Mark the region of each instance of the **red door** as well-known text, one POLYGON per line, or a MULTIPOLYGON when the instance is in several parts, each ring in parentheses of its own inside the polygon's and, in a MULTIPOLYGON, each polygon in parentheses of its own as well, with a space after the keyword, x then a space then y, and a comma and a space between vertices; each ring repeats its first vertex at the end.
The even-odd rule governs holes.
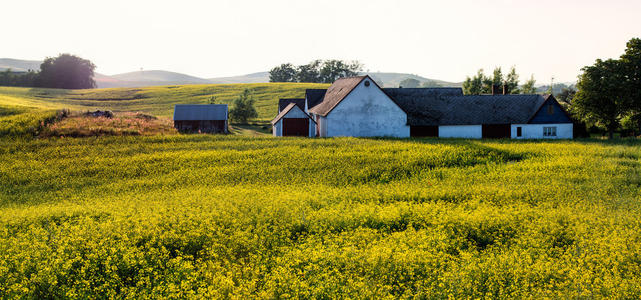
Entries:
POLYGON ((309 136, 309 118, 283 118, 283 136, 309 136))

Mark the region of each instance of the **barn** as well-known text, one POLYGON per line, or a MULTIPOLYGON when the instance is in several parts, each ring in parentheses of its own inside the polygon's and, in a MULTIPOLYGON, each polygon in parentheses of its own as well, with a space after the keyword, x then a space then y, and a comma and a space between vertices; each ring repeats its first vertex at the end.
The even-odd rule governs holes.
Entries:
MULTIPOLYGON (((338 79, 327 90, 317 89, 307 89, 304 99, 281 99, 279 106, 279 116, 283 119, 282 108, 290 106, 288 113, 296 114, 300 120, 310 117, 309 128, 315 127, 310 136, 326 137, 339 136, 369 137, 374 136, 403 137, 481 138, 546 139, 573 139, 573 123, 560 104, 550 95, 519 95, 499 94, 498 87, 493 88, 493 95, 463 95, 462 88, 381 88, 368 76, 359 76, 338 79)), ((275 137, 291 131, 290 126, 304 126, 303 121, 273 124, 275 137)))
POLYGON ((173 118, 174 122, 174 126, 178 131, 183 132, 221 133, 228 133, 228 108, 227 104, 206 104, 202 105, 198 104, 182 104, 178 105, 175 105, 173 118))

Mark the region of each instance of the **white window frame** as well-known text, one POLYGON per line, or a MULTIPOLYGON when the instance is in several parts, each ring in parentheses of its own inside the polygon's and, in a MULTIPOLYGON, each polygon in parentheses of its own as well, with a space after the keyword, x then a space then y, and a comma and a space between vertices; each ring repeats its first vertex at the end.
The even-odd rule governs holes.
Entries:
POLYGON ((556 126, 553 126, 549 127, 543 127, 543 136, 546 137, 556 137, 557 135, 557 128, 556 126))

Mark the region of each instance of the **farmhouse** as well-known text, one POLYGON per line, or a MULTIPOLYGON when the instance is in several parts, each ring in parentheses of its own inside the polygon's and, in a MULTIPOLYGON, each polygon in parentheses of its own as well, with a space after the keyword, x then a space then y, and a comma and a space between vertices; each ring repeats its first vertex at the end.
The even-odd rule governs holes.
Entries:
POLYGON ((185 132, 221 133, 228 133, 228 108, 227 104, 207 104, 203 105, 187 104, 185 105, 175 105, 174 110, 174 126, 178 131, 185 132))
POLYGON ((302 132, 302 127, 309 126, 309 136, 327 137, 342 136, 368 137, 375 136, 402 137, 486 138, 547 139, 573 138, 573 123, 567 114, 553 96, 533 95, 511 95, 499 92, 496 86, 492 95, 464 95, 461 88, 381 88, 368 76, 358 76, 338 79, 326 90, 307 90, 305 99, 281 99, 279 106, 279 114, 272 122, 275 136, 291 135, 293 131, 302 132), (290 114, 296 121, 282 122, 290 114))

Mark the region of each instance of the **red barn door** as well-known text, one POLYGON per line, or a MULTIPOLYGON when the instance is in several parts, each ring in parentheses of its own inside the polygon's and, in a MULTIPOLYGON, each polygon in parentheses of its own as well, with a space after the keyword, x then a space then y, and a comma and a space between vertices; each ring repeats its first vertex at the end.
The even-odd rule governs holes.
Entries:
POLYGON ((283 118, 283 136, 309 136, 309 118, 283 118))

